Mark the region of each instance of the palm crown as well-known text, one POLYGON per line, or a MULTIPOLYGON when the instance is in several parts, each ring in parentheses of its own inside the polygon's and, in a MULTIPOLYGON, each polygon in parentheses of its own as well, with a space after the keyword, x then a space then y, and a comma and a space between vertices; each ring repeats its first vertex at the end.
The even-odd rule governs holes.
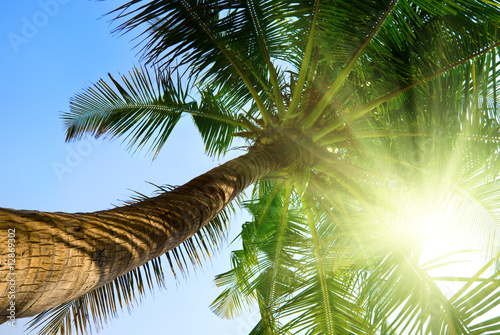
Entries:
MULTIPOLYGON (((278 145, 293 148, 295 156, 291 165, 258 181, 246 206, 254 218, 242 226, 243 249, 232 253, 232 269, 215 279, 225 289, 212 306, 219 315, 232 318, 252 302, 259 307, 261 319, 250 334, 494 334, 500 326, 498 318, 481 319, 482 315, 499 302, 496 271, 487 279, 478 280, 490 265, 498 268, 495 258, 499 248, 498 209, 499 186, 495 182, 500 166, 497 156, 500 138, 497 108, 497 81, 500 11, 497 1, 460 0, 422 1, 373 0, 347 1, 131 1, 115 10, 120 31, 140 33, 146 62, 154 68, 140 67, 121 77, 121 83, 112 76, 72 98, 70 111, 63 116, 69 141, 85 135, 124 137, 130 148, 148 147, 156 156, 181 117, 189 114, 199 131, 209 155, 220 156, 228 151, 235 137, 244 138, 250 151, 278 145), (436 215, 446 215, 454 230, 470 236, 471 248, 485 247, 483 256, 492 261, 452 296, 446 296, 426 270, 439 266, 443 258, 420 265, 421 244, 407 229, 418 229, 417 212, 409 208, 426 208, 436 215)), ((87 324, 85 315, 91 314, 100 322, 115 313, 117 302, 132 303, 134 292, 144 292, 144 283, 163 282, 160 259, 43 316, 51 321, 45 330, 67 331, 72 312, 78 320, 76 328, 83 331, 87 324)), ((167 255, 171 268, 188 266, 184 256, 196 263, 218 243, 229 217, 226 210, 201 232, 167 255)))

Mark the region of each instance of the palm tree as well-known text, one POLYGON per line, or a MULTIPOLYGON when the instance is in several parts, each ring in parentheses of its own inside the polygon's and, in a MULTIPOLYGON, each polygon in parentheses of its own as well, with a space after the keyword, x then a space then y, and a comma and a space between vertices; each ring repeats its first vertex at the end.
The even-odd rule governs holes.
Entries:
MULTIPOLYGON (((227 207, 246 188, 255 183, 252 200, 246 204, 255 219, 242 227, 243 250, 234 252, 233 269, 217 278, 221 285, 230 285, 214 304, 215 312, 232 317, 245 302, 257 302, 262 318, 251 334, 379 334, 430 333, 434 334, 491 333, 499 327, 499 320, 478 318, 499 301, 496 288, 497 271, 488 280, 474 275, 453 297, 446 297, 426 271, 439 263, 419 264, 420 245, 406 229, 420 227, 409 209, 439 204, 453 218, 454 228, 461 229, 477 243, 488 243, 484 256, 494 260, 499 246, 496 204, 500 190, 495 180, 500 169, 497 89, 499 4, 495 1, 464 0, 374 1, 141 1, 133 0, 116 10, 120 31, 139 31, 144 40, 144 58, 155 69, 135 68, 119 80, 100 81, 71 100, 71 111, 64 115, 68 141, 86 135, 124 137, 132 149, 146 147, 157 155, 181 116, 190 114, 204 141, 208 154, 217 157, 227 152, 236 136, 246 139, 247 153, 176 188, 160 188, 161 194, 106 211, 70 214, 0 209, 1 230, 16 229, 16 248, 16 318, 40 314, 36 320, 50 319, 43 331, 67 333, 72 327, 85 332, 89 317, 95 317, 98 326, 116 311, 116 304, 128 304, 147 287, 163 280, 159 257, 166 253, 171 267, 185 267, 216 246, 228 220, 227 207), (466 204, 468 210, 455 210, 466 204)), ((9 301, 5 293, 0 299, 0 316, 5 317, 9 301)), ((0 278, 8 278, 11 269, 3 265, 0 278)), ((0 292, 9 292, 8 281, 0 283, 0 292)), ((0 243, 8 245, 7 236, 1 236, 0 243)))

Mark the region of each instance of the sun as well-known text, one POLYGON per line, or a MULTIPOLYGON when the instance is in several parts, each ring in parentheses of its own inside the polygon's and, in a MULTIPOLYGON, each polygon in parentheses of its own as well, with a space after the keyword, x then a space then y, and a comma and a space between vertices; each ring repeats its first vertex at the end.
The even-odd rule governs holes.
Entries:
POLYGON ((485 208, 481 208, 477 203, 472 203, 465 193, 455 192, 451 188, 446 189, 434 190, 434 194, 428 194, 417 208, 418 213, 415 217, 413 230, 422 244, 422 249, 419 263, 424 268, 428 268, 428 274, 433 278, 439 278, 440 285, 446 295, 452 294, 455 290, 467 278, 473 277, 488 261, 488 250, 483 246, 488 246, 488 228, 492 226, 494 222, 485 208), (484 232, 474 231, 484 229, 484 232))
POLYGON ((420 256, 420 265, 432 263, 443 265, 429 271, 430 276, 447 277, 469 277, 473 275, 480 269, 481 265, 479 260, 481 251, 479 250, 468 249, 465 244, 455 240, 450 236, 441 231, 437 231, 433 235, 428 237, 425 241, 422 247, 422 252, 420 256))
POLYGON ((427 271, 431 277, 442 278, 469 278, 475 275, 492 257, 495 253, 495 243, 498 239, 498 230, 494 215, 471 195, 451 182, 427 182, 420 185, 415 189, 404 188, 397 191, 398 196, 394 196, 396 215, 394 222, 398 227, 397 231, 408 238, 406 243, 410 243, 416 248, 420 266, 427 271))

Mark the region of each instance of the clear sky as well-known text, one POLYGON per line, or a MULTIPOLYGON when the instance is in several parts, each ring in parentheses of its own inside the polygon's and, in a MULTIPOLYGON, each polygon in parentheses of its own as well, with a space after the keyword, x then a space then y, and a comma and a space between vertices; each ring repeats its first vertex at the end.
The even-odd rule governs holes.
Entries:
MULTIPOLYGON (((100 17, 125 1, 42 0, 38 1, 0 1, 0 93, 2 103, 0 109, 0 206, 9 208, 75 212, 105 209, 130 197, 133 190, 149 195, 153 188, 145 182, 160 184, 181 184, 219 164, 205 156, 202 143, 189 119, 185 119, 155 161, 144 152, 134 155, 126 151, 119 141, 88 141, 66 144, 60 114, 69 110, 69 98, 87 86, 110 73, 124 73, 139 63, 138 50, 133 48, 132 35, 114 36, 110 34, 113 25, 108 22, 110 17, 100 17)), ((226 249, 213 262, 177 285, 169 274, 168 290, 157 290, 154 297, 148 296, 142 305, 114 320, 101 334, 197 334, 238 335, 247 334, 256 320, 251 314, 236 320, 222 320, 211 312, 208 306, 221 291, 213 284, 213 276, 229 269, 229 253, 226 249)), ((5 324, 0 327, 0 335, 23 334, 21 319, 15 329, 5 324)), ((233 223, 232 237, 236 234, 246 214, 240 213, 233 223)), ((230 157, 238 156, 241 152, 232 152, 230 157)))

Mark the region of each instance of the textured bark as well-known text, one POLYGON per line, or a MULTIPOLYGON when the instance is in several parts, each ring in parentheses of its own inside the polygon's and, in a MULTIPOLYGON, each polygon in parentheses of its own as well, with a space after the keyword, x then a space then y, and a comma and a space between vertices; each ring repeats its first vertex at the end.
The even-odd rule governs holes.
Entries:
POLYGON ((8 296, 15 288, 15 302, 16 318, 32 316, 52 307, 73 299, 93 289, 101 286, 174 248, 197 232, 213 218, 232 200, 247 187, 266 174, 286 166, 291 160, 286 149, 268 148, 251 151, 212 170, 171 191, 135 204, 91 213, 54 213, 24 210, 0 209, 0 317, 0 324, 6 321, 11 300, 8 296), (15 228, 15 274, 11 274, 12 257, 9 257, 9 234, 15 228), (13 277, 16 285, 11 286, 13 277))

